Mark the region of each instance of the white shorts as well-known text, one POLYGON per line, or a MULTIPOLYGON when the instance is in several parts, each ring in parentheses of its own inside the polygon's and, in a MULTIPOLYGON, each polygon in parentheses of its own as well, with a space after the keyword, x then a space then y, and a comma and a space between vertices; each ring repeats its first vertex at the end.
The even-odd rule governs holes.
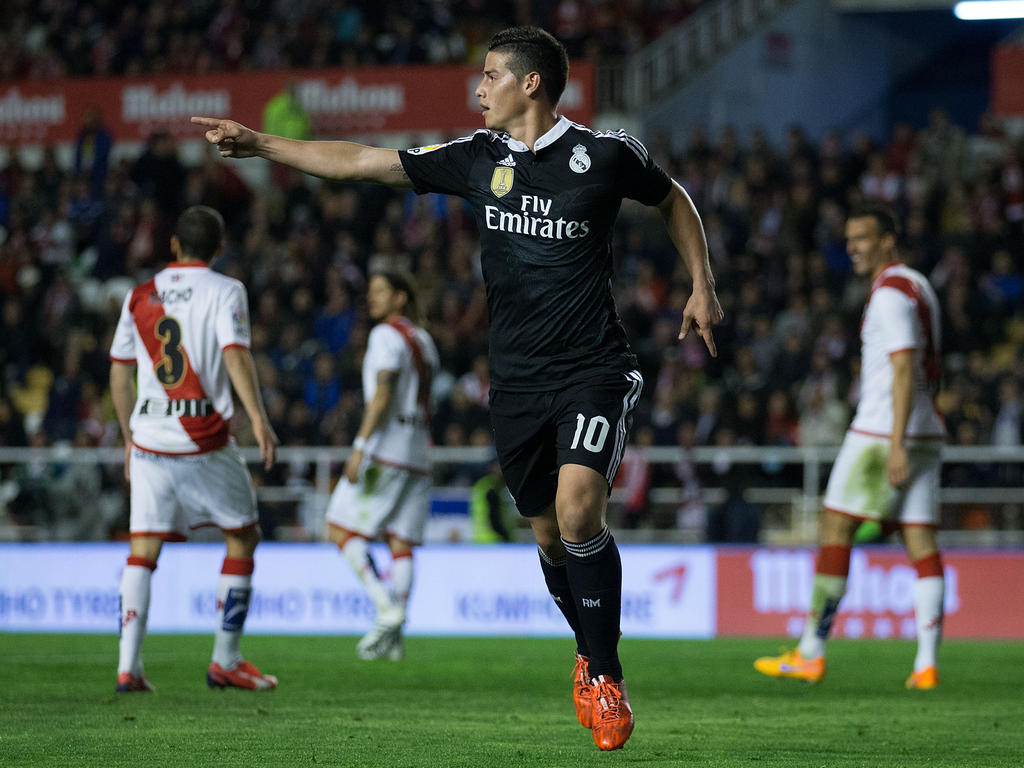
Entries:
POLYGON ((853 517, 901 524, 937 526, 939 522, 939 495, 942 443, 934 441, 907 442, 910 479, 904 488, 896 489, 888 483, 887 466, 890 439, 848 431, 833 466, 826 489, 824 503, 826 509, 853 517))
POLYGON ((219 450, 197 455, 175 456, 153 454, 137 449, 133 450, 130 465, 130 530, 133 535, 154 534, 168 540, 184 540, 189 530, 204 526, 214 525, 228 531, 236 531, 254 524, 258 521, 255 495, 250 475, 237 447, 233 443, 219 450))
POLYGON ((382 464, 367 458, 361 466, 359 480, 354 484, 343 477, 339 480, 331 496, 326 516, 327 524, 371 539, 377 539, 386 533, 413 544, 422 543, 426 523, 429 516, 431 477, 424 473, 382 464))

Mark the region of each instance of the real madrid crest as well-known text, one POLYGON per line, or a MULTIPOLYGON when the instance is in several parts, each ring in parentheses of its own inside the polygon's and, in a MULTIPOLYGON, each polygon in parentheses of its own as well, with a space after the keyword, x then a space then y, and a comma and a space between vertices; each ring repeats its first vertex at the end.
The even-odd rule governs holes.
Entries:
POLYGON ((490 185, 490 189, 496 197, 501 198, 510 192, 513 186, 514 181, 515 169, 510 167, 499 166, 494 169, 490 185))
POLYGON ((587 148, 580 144, 576 144, 572 150, 572 155, 569 160, 569 166, 572 171, 581 174, 589 170, 592 162, 587 152, 587 148))

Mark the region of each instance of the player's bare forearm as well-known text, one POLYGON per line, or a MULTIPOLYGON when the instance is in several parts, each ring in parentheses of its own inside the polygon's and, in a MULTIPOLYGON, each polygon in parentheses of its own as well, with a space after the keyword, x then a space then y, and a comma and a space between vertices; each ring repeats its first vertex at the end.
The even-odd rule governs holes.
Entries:
POLYGON ((683 188, 673 180, 672 187, 665 199, 658 207, 665 221, 671 239, 684 261, 693 281, 695 290, 698 286, 705 286, 714 292, 716 286, 709 259, 707 243, 701 220, 692 200, 683 188))
POLYGON ((893 408, 893 422, 887 466, 888 481, 894 487, 903 487, 909 478, 909 461, 905 441, 905 435, 912 404, 913 372, 912 366, 913 350, 902 350, 890 355, 893 372, 892 394, 893 408))
POLYGON ((267 415, 259 392, 255 364, 250 351, 241 347, 229 347, 223 351, 225 366, 234 389, 253 424, 267 421, 267 415))
POLYGON ((250 419, 265 467, 269 470, 276 458, 276 446, 278 441, 270 423, 259 389, 255 363, 250 350, 240 347, 229 347, 223 351, 225 365, 233 387, 250 419))
POLYGON ((892 392, 893 410, 893 424, 891 436, 891 444, 901 444, 904 440, 911 409, 913 382, 913 350, 902 350, 890 355, 893 372, 892 392))
POLYGON ((356 435, 354 448, 347 461, 343 473, 348 481, 356 484, 359 476, 359 472, 363 459, 363 445, 378 428, 383 420, 391 405, 398 376, 398 371, 382 370, 377 373, 376 388, 373 396, 367 404, 356 435))
POLYGON ((353 142, 341 141, 298 141, 259 133, 258 156, 288 165, 307 173, 328 179, 344 181, 369 181, 395 186, 412 187, 411 182, 403 167, 397 150, 371 147, 353 142))
POLYGON ((346 181, 368 181, 402 187, 411 187, 412 183, 403 167, 397 150, 372 147, 348 141, 302 141, 256 132, 234 121, 222 118, 192 117, 192 123, 208 128, 205 135, 208 142, 217 146, 223 157, 241 158, 257 156, 285 164, 307 173, 328 179, 346 181))
POLYGON ((124 440, 127 446, 132 443, 132 433, 129 425, 131 416, 136 400, 135 381, 135 363, 122 363, 114 361, 111 365, 109 379, 112 400, 124 440))
POLYGON ((671 238, 682 257, 692 278, 693 290, 683 310, 683 318, 678 337, 681 341, 695 326, 712 356, 717 356, 717 348, 714 341, 712 328, 722 321, 724 315, 716 293, 715 279, 710 266, 707 244, 700 218, 689 196, 677 182, 673 181, 669 193, 658 207, 665 221, 671 238))

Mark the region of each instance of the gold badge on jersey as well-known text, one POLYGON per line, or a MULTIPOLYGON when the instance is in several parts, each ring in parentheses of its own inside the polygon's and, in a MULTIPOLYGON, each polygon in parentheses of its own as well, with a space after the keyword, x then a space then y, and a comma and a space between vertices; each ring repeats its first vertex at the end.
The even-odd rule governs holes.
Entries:
POLYGON ((491 178, 490 188, 492 192, 496 197, 501 198, 510 192, 513 186, 515 172, 514 168, 500 166, 495 168, 491 178))

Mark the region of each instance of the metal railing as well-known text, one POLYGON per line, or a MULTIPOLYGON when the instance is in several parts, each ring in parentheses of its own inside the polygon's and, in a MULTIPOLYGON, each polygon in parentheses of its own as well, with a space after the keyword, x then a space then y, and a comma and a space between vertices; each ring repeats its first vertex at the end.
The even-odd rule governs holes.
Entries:
MULTIPOLYGON (((698 447, 685 454, 695 466, 708 469, 698 472, 701 482, 700 501, 709 508, 723 503, 736 488, 714 486, 713 466, 725 464, 770 467, 800 467, 799 485, 746 484, 741 492, 744 501, 772 512, 762 527, 762 540, 768 543, 810 543, 815 539, 822 486, 839 447, 788 447, 736 446, 732 447, 698 447)), ((265 503, 293 503, 304 510, 295 524, 306 529, 306 537, 315 538, 337 474, 350 451, 349 447, 280 447, 279 462, 296 466, 304 482, 278 486, 259 485, 258 498, 265 503)), ((0 470, 5 491, 0 497, 5 503, 11 500, 17 476, 24 476, 29 468, 80 465, 100 465, 112 470, 122 466, 124 451, 120 448, 22 448, 0 447, 0 470)), ((950 486, 940 489, 940 503, 947 505, 991 506, 1010 510, 1006 518, 983 543, 1024 545, 1024 488, 1012 484, 981 487, 950 486)), ((674 512, 686 500, 681 485, 662 485, 651 489, 648 498, 652 508, 661 508, 663 514, 650 516, 642 531, 626 535, 640 541, 645 537, 686 542, 702 541, 701 531, 679 531, 674 512)), ((972 446, 944 446, 944 464, 1024 466, 1024 447, 972 446)), ((493 456, 489 448, 434 447, 431 456, 436 470, 460 466, 481 467, 493 456)), ((652 447, 641 450, 651 465, 678 464, 685 456, 679 447, 652 447)), ((450 501, 468 501, 470 487, 437 485, 434 498, 450 501)), ((260 463, 257 448, 242 448, 243 457, 251 464, 260 463)), ((612 494, 612 505, 624 503, 626 491, 616 488, 612 494)), ((80 509, 98 501, 94 498, 76 499, 80 509)), ((14 531, 0 532, 1 538, 17 538, 14 531)))
POLYGON ((602 66, 598 71, 597 106, 600 111, 618 110, 633 111, 641 110, 658 98, 677 89, 691 78, 711 65, 718 57, 760 29, 795 0, 718 0, 702 5, 677 26, 666 31, 655 40, 623 61, 602 66))

